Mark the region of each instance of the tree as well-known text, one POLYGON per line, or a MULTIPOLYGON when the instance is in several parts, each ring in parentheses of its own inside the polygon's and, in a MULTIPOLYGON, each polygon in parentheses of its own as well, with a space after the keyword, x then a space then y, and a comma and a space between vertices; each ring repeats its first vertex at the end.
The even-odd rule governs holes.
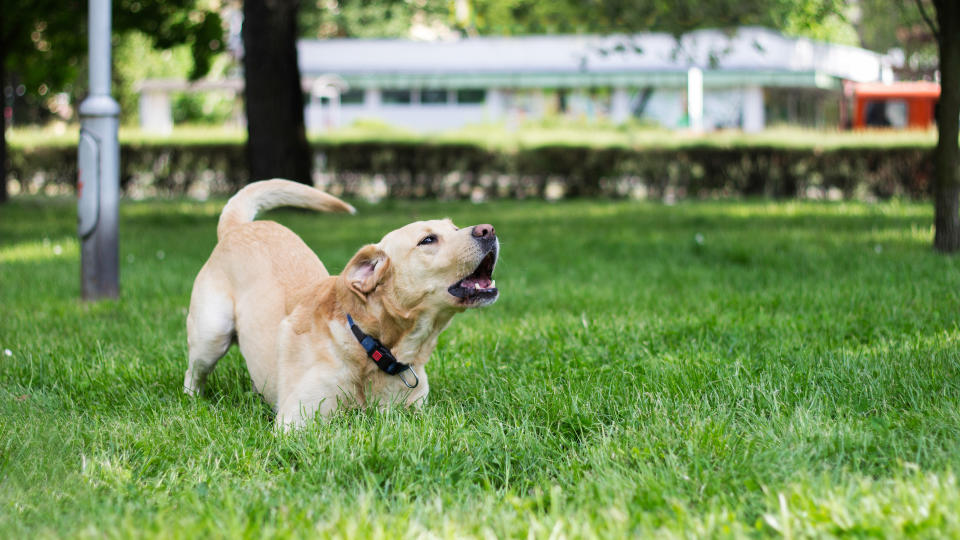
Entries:
POLYGON ((938 142, 934 152, 935 177, 934 182, 935 233, 934 238, 934 249, 944 253, 953 253, 960 250, 960 168, 960 146, 957 141, 960 134, 960 5, 954 0, 932 0, 936 19, 929 17, 924 0, 916 0, 917 7, 936 38, 939 54, 939 63, 941 79, 941 93, 937 109, 938 142))
POLYGON ((304 124, 304 98, 298 62, 297 49, 299 0, 244 0, 242 36, 244 51, 245 107, 248 126, 247 159, 252 180, 280 177, 311 184, 311 155, 304 124))
POLYGON ((919 79, 931 79, 937 68, 937 50, 936 39, 922 17, 914 2, 892 2, 888 0, 859 0, 859 13, 854 24, 859 38, 859 45, 870 50, 886 52, 892 49, 899 49, 903 55, 903 66, 897 68, 897 77, 910 80, 919 79))
POLYGON ((302 6, 299 19, 301 27, 301 36, 308 38, 398 38, 408 36, 412 27, 417 23, 427 26, 443 26, 449 13, 448 0, 426 0, 415 2, 400 0, 339 0, 332 2, 325 0, 307 0, 302 6))
POLYGON ((700 0, 556 0, 549 2, 534 0, 468 0, 469 14, 463 26, 466 31, 481 34, 604 33, 622 32, 627 33, 657 31, 680 35, 700 28, 733 28, 744 25, 762 25, 782 30, 789 34, 804 35, 820 39, 836 38, 834 30, 843 19, 844 4, 843 0, 715 0, 708 2, 700 0))
MULTIPOLYGON (((40 98, 48 94, 85 88, 87 81, 81 79, 87 53, 86 32, 87 2, 80 0, 31 0, 6 11, 0 21, 0 86, 5 90, 14 75, 26 91, 40 98)), ((196 78, 206 73, 214 56, 223 49, 223 27, 219 15, 200 7, 202 0, 112 0, 114 35, 137 30, 149 36, 155 47, 168 48, 181 44, 190 44, 194 59, 192 77, 196 78)), ((7 200, 6 177, 6 117, 4 113, 0 118, 0 202, 7 200)))
MULTIPOLYGON (((428 7, 417 7, 402 0, 341 0, 337 2, 309 2, 301 12, 300 0, 244 0, 244 20, 242 32, 244 51, 245 107, 248 125, 247 159, 252 180, 281 177, 311 184, 312 156, 306 136, 303 114, 304 99, 295 41, 301 34, 301 25, 305 34, 315 37, 393 37, 406 35, 416 15, 426 13, 428 7)), ((440 3, 432 0, 432 12, 438 12, 440 3)))
POLYGON ((244 24, 242 33, 244 46, 245 105, 248 124, 247 156, 252 179, 279 176, 310 183, 311 156, 305 133, 303 114, 304 99, 297 59, 296 41, 299 22, 307 29, 307 34, 318 37, 393 37, 406 34, 415 21, 426 24, 438 22, 446 14, 462 32, 489 34, 568 32, 630 32, 654 30, 671 32, 676 35, 702 27, 733 27, 745 24, 761 24, 783 29, 800 28, 810 32, 827 27, 826 23, 839 12, 843 0, 719 0, 705 3, 700 0, 559 0, 548 2, 533 0, 422 0, 418 2, 399 0, 363 0, 309 1, 301 14, 300 0, 244 0, 244 24))

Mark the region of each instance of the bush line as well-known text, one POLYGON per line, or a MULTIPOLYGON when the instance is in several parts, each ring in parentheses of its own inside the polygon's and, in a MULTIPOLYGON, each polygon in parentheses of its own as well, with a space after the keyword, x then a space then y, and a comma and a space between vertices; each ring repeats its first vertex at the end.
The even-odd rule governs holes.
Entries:
MULTIPOLYGON (((931 146, 919 144, 886 146, 841 146, 830 148, 792 148, 775 145, 743 145, 724 147, 702 144, 668 148, 595 147, 560 143, 505 149, 464 142, 394 141, 326 141, 313 143, 315 163, 314 184, 334 194, 368 198, 466 198, 481 199, 503 197, 632 197, 670 200, 687 197, 765 196, 779 198, 811 198, 884 199, 894 197, 925 198, 931 192, 932 173, 931 146)), ((243 142, 121 144, 121 185, 129 197, 184 196, 205 197, 232 193, 248 179, 243 142)), ((76 148, 54 145, 10 148, 10 177, 14 193, 69 193, 76 183, 76 148)))

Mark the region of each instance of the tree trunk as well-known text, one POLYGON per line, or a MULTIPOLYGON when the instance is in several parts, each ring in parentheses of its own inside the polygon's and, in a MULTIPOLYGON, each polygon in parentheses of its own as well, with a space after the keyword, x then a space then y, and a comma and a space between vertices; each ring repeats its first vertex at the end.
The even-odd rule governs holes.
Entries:
POLYGON ((306 138, 304 122, 304 100, 296 48, 299 0, 244 0, 244 20, 242 30, 244 53, 245 107, 248 126, 247 158, 251 180, 280 177, 311 184, 311 152, 306 138))
POLYGON ((934 249, 944 253, 953 253, 960 250, 960 186, 960 147, 958 141, 960 126, 960 4, 955 0, 935 0, 934 4, 937 12, 941 83, 941 93, 937 109, 938 143, 934 154, 935 174, 935 224, 934 249))
POLYGON ((6 131, 6 103, 7 101, 5 92, 6 86, 6 73, 5 69, 6 59, 6 47, 2 38, 0 38, 0 205, 8 200, 7 172, 7 154, 6 131))

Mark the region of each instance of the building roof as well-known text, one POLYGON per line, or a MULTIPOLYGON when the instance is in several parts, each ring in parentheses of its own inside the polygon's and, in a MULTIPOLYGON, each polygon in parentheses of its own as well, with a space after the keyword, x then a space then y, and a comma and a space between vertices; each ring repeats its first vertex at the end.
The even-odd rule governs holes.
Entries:
POLYGON ((704 69, 704 86, 728 86, 745 85, 838 88, 840 79, 861 82, 878 81, 889 63, 884 56, 861 48, 817 42, 804 38, 790 38, 769 29, 746 27, 731 33, 714 30, 701 30, 684 35, 679 41, 668 34, 657 33, 611 36, 584 35, 468 38, 451 41, 424 41, 372 39, 301 40, 298 45, 301 70, 305 76, 335 73, 352 85, 362 87, 405 86, 440 87, 573 87, 630 85, 685 86, 687 69, 695 66, 704 69))
POLYGON ((854 94, 864 97, 887 98, 921 97, 930 98, 939 98, 940 94, 940 86, 938 83, 926 81, 903 81, 905 82, 883 83, 861 83, 853 86, 853 90, 854 94))

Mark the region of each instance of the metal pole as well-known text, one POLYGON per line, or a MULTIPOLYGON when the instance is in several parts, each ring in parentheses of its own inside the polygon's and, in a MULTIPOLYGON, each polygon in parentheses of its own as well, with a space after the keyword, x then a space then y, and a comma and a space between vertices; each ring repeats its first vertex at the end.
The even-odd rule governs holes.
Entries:
POLYGON ((687 99, 689 126, 691 130, 696 133, 703 133, 703 73, 701 69, 697 67, 691 67, 688 71, 688 78, 687 99))
POLYGON ((81 130, 78 152, 78 231, 81 241, 81 281, 82 297, 87 300, 119 297, 118 233, 119 165, 118 122, 120 107, 110 95, 111 71, 111 11, 110 0, 89 0, 89 95, 80 105, 81 130))

